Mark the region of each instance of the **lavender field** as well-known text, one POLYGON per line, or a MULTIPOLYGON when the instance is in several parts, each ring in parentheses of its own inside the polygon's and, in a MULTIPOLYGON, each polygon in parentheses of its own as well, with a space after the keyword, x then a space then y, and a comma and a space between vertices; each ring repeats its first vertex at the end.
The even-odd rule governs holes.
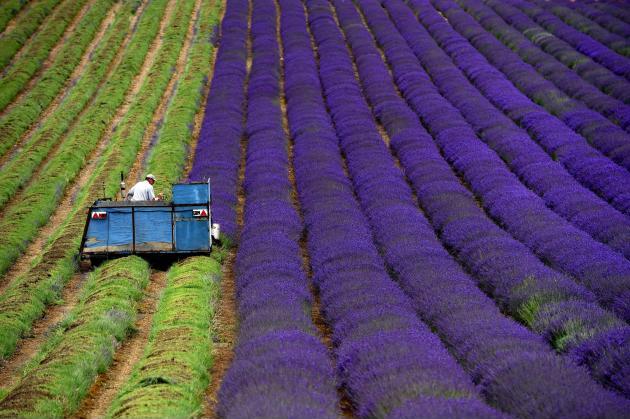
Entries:
POLYGON ((630 2, 619 0, 6 0, 0 7, 0 417, 396 418, 630 418, 630 2), (116 195, 121 175, 131 184, 150 171, 157 176, 156 191, 169 194, 172 183, 210 180, 212 188, 212 222, 220 224, 221 238, 209 256, 189 257, 163 270, 134 255, 107 262, 87 274, 78 273, 77 260, 86 207, 103 194, 116 195))
POLYGON ((433 418, 529 417, 534 418, 630 416, 630 89, 629 10, 620 2, 433 0, 305 0, 228 0, 211 87, 190 180, 213 180, 216 217, 229 241, 237 247, 234 265, 237 327, 234 355, 218 391, 218 417, 336 417, 341 413, 358 417, 433 418))

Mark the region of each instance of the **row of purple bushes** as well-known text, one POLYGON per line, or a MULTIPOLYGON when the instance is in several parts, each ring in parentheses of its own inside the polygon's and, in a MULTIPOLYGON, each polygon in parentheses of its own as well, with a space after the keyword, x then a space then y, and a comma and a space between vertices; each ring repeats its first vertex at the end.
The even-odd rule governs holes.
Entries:
POLYGON ((246 128, 247 142, 244 185, 245 201, 243 228, 240 234, 235 269, 236 277, 239 329, 234 358, 220 389, 218 411, 220 417, 231 418, 258 417, 304 417, 337 418, 338 402, 332 363, 312 321, 310 314, 311 298, 306 275, 303 270, 298 242, 303 228, 301 220, 291 201, 291 186, 288 176, 287 140, 283 131, 280 106, 280 51, 276 36, 276 8, 273 0, 252 0, 251 32, 253 60, 248 82, 246 128))
POLYGON ((630 25, 629 25, 616 17, 586 3, 568 1, 563 3, 568 7, 569 7, 595 22, 609 31, 617 34, 625 38, 630 37, 630 25))
MULTIPOLYGON (((333 118, 341 122, 343 128, 337 130, 355 188, 385 259, 405 291, 411 296, 417 311, 441 336, 479 384, 487 398, 500 408, 518 416, 536 415, 540 417, 587 417, 599 409, 610 414, 619 413, 623 402, 598 388, 583 371, 568 361, 557 358, 541 339, 500 314, 494 303, 477 288, 474 283, 450 257, 414 204, 410 191, 381 141, 369 111, 361 96, 361 92, 355 81, 350 60, 346 56, 344 73, 338 70, 334 81, 322 77, 325 93, 343 83, 345 100, 344 106, 333 107, 332 102, 328 101, 333 118), (579 381, 608 400, 606 406, 593 399, 587 401, 581 396, 565 398, 563 403, 552 403, 548 398, 556 388, 568 388, 579 381), (536 386, 516 378, 530 374, 532 370, 553 372, 555 382, 541 380, 536 386), (358 121, 351 131, 343 127, 349 118, 358 121), (504 380, 503 374, 508 375, 515 380, 504 380), (483 321, 486 327, 478 327, 483 321)), ((401 152, 413 154, 418 148, 414 142, 419 137, 428 138, 422 127, 413 125, 409 109, 392 88, 390 78, 368 32, 362 27, 360 19, 352 4, 334 0, 342 26, 353 51, 365 93, 401 152)), ((361 5, 371 26, 381 26, 379 42, 393 41, 389 34, 396 33, 377 2, 362 1, 361 5)), ((324 68, 324 61, 331 53, 322 51, 319 64, 324 68)), ((326 32, 330 35, 335 32, 332 27, 326 32)), ((339 34, 337 42, 344 43, 339 34)))
MULTIPOLYGON (((512 4, 524 12, 537 23, 554 35, 568 43, 575 49, 588 57, 594 61, 599 63, 618 75, 628 78, 630 78, 630 62, 625 58, 603 45, 589 36, 567 24, 553 14, 534 4, 522 1, 512 2, 512 4)), ((614 19, 615 18, 599 11, 600 16, 614 19)), ((625 25, 627 30, 626 36, 630 36, 630 26, 625 25)), ((576 7, 589 7, 586 5, 577 6, 576 2, 576 7)))
POLYGON ((539 49, 533 45, 525 51, 517 48, 515 53, 495 37, 495 35, 511 45, 520 45, 526 41, 522 34, 510 26, 505 21, 479 0, 459 0, 474 17, 462 11, 452 2, 444 2, 440 0, 433 1, 444 12, 449 11, 449 21, 454 28, 465 36, 495 67, 504 72, 515 85, 530 97, 587 139, 596 148, 626 169, 630 168, 630 151, 627 147, 629 136, 623 129, 578 101, 573 99, 540 74, 526 62, 530 54, 534 53, 539 49), (456 14, 459 22, 452 21, 450 16, 456 14), (462 13, 455 13, 455 9, 462 13))
POLYGON ((238 174, 240 159, 240 144, 244 129, 243 123, 247 58, 248 12, 249 8, 247 0, 229 0, 227 4, 221 27, 221 39, 216 58, 210 91, 207 99, 203 121, 192 167, 189 173, 189 180, 196 181, 211 180, 213 200, 213 218, 221 224, 221 230, 226 237, 232 240, 236 239, 236 214, 238 174))

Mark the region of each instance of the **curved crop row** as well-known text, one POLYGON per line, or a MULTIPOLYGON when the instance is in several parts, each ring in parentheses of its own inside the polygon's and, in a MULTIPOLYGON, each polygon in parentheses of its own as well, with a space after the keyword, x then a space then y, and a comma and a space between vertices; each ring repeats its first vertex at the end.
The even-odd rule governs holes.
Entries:
POLYGON ((52 13, 50 17, 24 47, 23 53, 6 68, 0 81, 0 110, 5 108, 23 88, 30 78, 40 69, 41 65, 53 47, 61 38, 67 27, 84 6, 87 0, 67 0, 52 13))
POLYGON ((280 105, 280 50, 276 37, 276 9, 273 0, 253 0, 251 27, 253 61, 248 84, 246 129, 247 143, 244 186, 245 194, 244 223, 239 239, 235 266, 239 323, 239 333, 233 361, 224 378, 219 392, 218 415, 225 418, 260 417, 305 417, 338 418, 338 403, 332 364, 310 316, 311 297, 298 243, 303 227, 300 218, 291 201, 291 186, 288 175, 288 143, 283 129, 280 105))
POLYGON ((160 22, 160 18, 167 0, 151 2, 152 10, 156 11, 155 15, 147 9, 141 19, 142 28, 138 28, 119 66, 93 101, 98 105, 90 108, 73 128, 56 155, 40 174, 38 181, 25 189, 21 201, 15 205, 6 208, 0 223, 0 229, 5 233, 0 239, 0 273, 4 273, 8 267, 21 253, 40 226, 44 224, 52 212, 67 186, 85 163, 86 158, 95 147, 118 108, 122 103, 133 78, 137 74, 141 67, 152 40, 156 35, 160 22))
POLYGON ((147 285, 149 278, 148 263, 137 257, 132 256, 105 264, 93 273, 86 284, 78 304, 60 324, 52 336, 44 345, 19 382, 0 403, 0 416, 27 416, 64 417, 74 412, 98 373, 104 371, 111 362, 117 345, 131 331, 137 311, 136 302, 142 297, 142 289, 147 285))
POLYGON ((221 26, 221 40, 216 59, 216 63, 210 90, 205 107, 205 114, 192 168, 189 174, 189 180, 200 181, 211 179, 214 199, 213 217, 221 226, 222 232, 233 241, 237 235, 236 215, 238 172, 240 157, 240 142, 243 135, 243 112, 247 71, 247 55, 246 40, 248 32, 248 6, 245 0, 227 2, 226 11, 221 26))
POLYGON ((561 4, 552 4, 548 2, 534 1, 537 3, 546 7, 567 23, 596 40, 606 45, 610 48, 625 56, 630 56, 630 43, 623 37, 613 33, 608 32, 596 23, 584 17, 567 7, 561 4))
POLYGON ((626 214, 630 213, 630 174, 587 145, 585 140, 556 118, 545 111, 542 107, 531 102, 529 98, 521 92, 499 71, 495 68, 436 12, 428 1, 409 1, 409 5, 426 29, 481 93, 497 107, 523 128, 528 130, 530 135, 557 161, 563 164, 569 173, 583 184, 608 201, 616 208, 626 214))
POLYGON ((128 380, 120 390, 108 410, 107 417, 193 417, 200 412, 204 393, 210 378, 208 373, 213 363, 211 352, 214 335, 212 324, 219 294, 220 264, 210 257, 192 257, 174 266, 168 272, 168 282, 160 299, 153 321, 149 339, 142 358, 135 366, 128 380))
MULTIPOLYGON (((626 324, 603 310, 594 303, 593 295, 564 276, 546 267, 523 245, 493 223, 477 205, 471 193, 463 187, 448 165, 441 157, 432 139, 419 123, 417 117, 397 94, 384 64, 380 59, 371 58, 368 65, 363 63, 370 57, 379 57, 366 44, 365 38, 356 49, 356 59, 367 96, 373 103, 374 112, 390 134, 390 145, 397 155, 416 192, 419 202, 444 243, 458 255, 459 259, 478 280, 481 287, 497 301, 501 308, 547 339, 557 350, 574 354, 577 350, 593 343, 596 338, 630 331, 626 324)), ((426 78, 418 64, 411 65, 413 55, 400 36, 395 36, 396 30, 379 10, 381 6, 364 2, 361 7, 380 44, 384 47, 395 77, 407 98, 414 95, 404 81, 426 78)), ((601 348, 601 358, 595 356, 588 360, 588 364, 596 378, 607 384, 611 381, 624 381, 610 378, 625 361, 625 345, 612 343, 601 348)), ((411 290, 421 286, 424 294, 434 288, 440 291, 450 280, 429 279, 441 275, 456 278, 453 269, 443 272, 446 262, 420 265, 436 267, 427 274, 416 276, 430 282, 424 286, 408 281, 411 290)), ((399 2, 388 1, 384 4, 397 28, 406 28, 413 32, 415 19, 409 10, 399 2)), ((482 307, 487 304, 472 295, 459 304, 478 302, 482 307)), ((406 257, 396 261, 400 266, 418 258, 406 257)), ((407 278, 409 268, 399 268, 401 280, 407 278)), ((440 321, 450 315, 437 316, 426 314, 433 321, 440 321)), ((480 338, 480 345, 497 340, 474 335, 480 338)), ((477 312, 472 306, 462 312, 477 312)), ((459 273, 459 283, 466 284, 459 273)), ((418 45, 414 37, 410 45, 418 45)), ((441 301, 437 296, 429 301, 441 301)), ((466 322, 466 318, 451 323, 466 322)))
POLYGON ((417 88, 422 86, 426 93, 407 97, 412 107, 428 128, 446 158, 470 185, 476 196, 480 197, 487 212, 511 234, 525 244, 552 266, 573 276, 597 295, 601 304, 617 313, 621 318, 630 319, 630 263, 620 255, 576 228, 550 210, 540 198, 521 184, 513 173, 508 170, 502 160, 482 143, 457 109, 442 97, 425 73, 418 71, 423 77, 415 81, 417 88), (439 114, 433 111, 440 108, 439 114))
MULTIPOLYGON (((193 136, 194 118, 202 104, 204 87, 208 82, 208 77, 212 64, 214 46, 210 38, 218 29, 220 11, 223 7, 223 1, 214 1, 214 5, 207 4, 208 0, 204 0, 199 16, 194 38, 191 47, 187 64, 183 75, 178 82, 177 90, 166 112, 163 123, 159 130, 157 143, 152 150, 147 160, 148 171, 156 175, 160 181, 160 185, 171 185, 182 179, 187 154, 194 151, 188 147, 193 136)), ((166 200, 170 198, 170 188, 161 186, 166 200)), ((116 173, 128 166, 122 165, 117 169, 116 173)))
POLYGON ((576 11, 585 17, 595 22, 607 30, 611 32, 626 38, 630 37, 630 25, 629 25, 611 14, 606 13, 586 3, 566 1, 561 4, 576 11))
POLYGON ((630 12, 624 8, 620 8, 616 2, 612 3, 608 2, 601 2, 589 0, 588 3, 599 9, 620 19, 626 23, 630 25, 630 12))
MULTIPOLYGON (((86 67, 78 81, 69 91, 59 106, 42 123, 34 132, 22 147, 7 157, 7 161, 0 169, 0 207, 4 207, 17 191, 29 181, 40 164, 50 153, 52 149, 62 143, 64 137, 80 119, 82 112, 86 112, 95 101, 94 99, 99 90, 106 82, 108 77, 116 69, 110 67, 118 52, 123 51, 126 46, 124 40, 131 30, 129 18, 132 12, 132 8, 124 8, 122 12, 118 15, 95 51, 93 59, 86 67)), ((0 148, 6 151, 21 133, 17 132, 11 132, 11 126, 0 126, 0 134, 6 134, 7 143, 3 142, 0 148)))
POLYGON ((461 114, 490 149, 494 150, 521 182, 538 194, 550 208, 570 222, 601 242, 605 243, 630 259, 630 220, 587 189, 583 188, 561 165, 551 159, 527 134, 487 100, 466 78, 453 64, 447 54, 439 48, 428 33, 412 19, 407 19, 406 23, 398 25, 405 35, 411 48, 439 91, 461 114))
POLYGON ((66 83, 98 29, 101 22, 115 1, 110 0, 96 2, 89 10, 65 43, 51 65, 41 76, 40 80, 25 95, 17 104, 0 118, 0 155, 10 148, 31 125, 39 118, 41 114, 55 98, 66 83))
POLYGON ((630 78, 630 63, 627 58, 620 56, 592 38, 566 24, 556 16, 542 8, 528 2, 520 1, 510 2, 525 13, 532 19, 554 35, 568 43, 580 52, 584 54, 594 61, 603 65, 618 75, 630 78))
POLYGON ((0 69, 4 69, 11 59, 28 40, 35 31, 39 28, 41 23, 46 19, 62 0, 43 0, 34 4, 26 11, 17 18, 14 29, 7 33, 3 33, 0 37, 0 69))
MULTIPOLYGON (((526 54, 523 50, 517 49, 518 56, 497 40, 495 36, 500 39, 510 34, 523 38, 521 34, 512 28, 480 1, 474 0, 458 0, 458 3, 463 4, 465 9, 474 15, 474 20, 478 19, 480 23, 474 22, 489 30, 494 36, 484 30, 484 43, 478 38, 470 39, 471 43, 476 47, 500 70, 504 72, 517 87, 543 106, 553 114, 559 117, 574 130, 587 138, 592 146, 605 154, 626 169, 630 168, 630 150, 627 146, 630 135, 598 113, 589 109, 581 103, 571 98, 559 89, 550 81, 545 79, 522 60, 528 61, 529 53, 534 51, 535 46, 526 54), (493 59, 488 55, 495 55, 493 59), (510 67, 511 62, 515 64, 510 67)), ((467 37, 472 36, 471 31, 478 32, 475 26, 468 24, 464 30, 467 37)), ((630 90, 623 88, 626 93, 630 90)))
MULTIPOLYGON (((358 417, 400 416, 409 411, 417 412, 426 411, 438 416, 447 412, 454 416, 479 417, 504 417, 482 402, 470 379, 445 349, 440 341, 417 317, 411 301, 389 277, 372 239, 372 232, 354 196, 352 185, 346 175, 335 132, 326 110, 309 38, 295 39, 301 53, 290 61, 285 59, 289 125, 295 144, 295 176, 308 231, 308 243, 315 283, 320 291, 322 310, 332 329, 332 337, 337 357, 337 371, 341 384, 348 394, 358 417)), ((338 43, 329 33, 336 26, 325 1, 308 1, 308 21, 320 55, 320 79, 335 78, 338 73, 337 57, 347 53, 345 45, 338 43)), ((333 99, 345 104, 345 84, 339 83, 333 99)), ((346 129, 352 130, 352 121, 345 121, 346 129)), ((282 9, 289 8, 291 3, 282 1, 282 9)))
MULTIPOLYGON (((118 192, 120 170, 132 166, 142 135, 129 142, 125 136, 115 136, 105 150, 102 160, 92 174, 86 186, 76 199, 65 224, 59 228, 51 240, 40 261, 36 262, 32 270, 7 291, 5 295, 0 296, 3 312, 0 316, 0 333, 3 337, 0 354, 5 357, 11 354, 20 335, 30 329, 32 322, 42 314, 44 307, 54 299, 56 289, 60 289, 75 269, 75 261, 85 219, 84 208, 105 191, 107 196, 113 196, 118 192)), ((171 47, 169 43, 179 43, 178 38, 167 34, 166 47, 156 60, 156 83, 159 81, 159 68, 168 79, 173 60, 176 56, 177 45, 171 47)), ((119 132, 132 132, 143 131, 141 127, 146 118, 132 117, 138 115, 131 113, 119 126, 119 132)), ((139 98, 149 98, 162 90, 156 84, 146 83, 139 93, 139 98)), ((177 173, 172 173, 163 168, 164 177, 160 182, 161 187, 169 189, 168 179, 174 179, 181 176, 181 169, 169 167, 177 173)), ((145 12, 150 17, 163 10, 165 2, 154 10, 150 9, 145 12)), ((198 36, 209 36, 210 28, 205 24, 198 32, 198 36)), ((211 60, 207 50, 205 55, 196 58, 200 60, 211 60)), ((185 100, 172 101, 171 106, 184 104, 185 100)), ((191 95, 188 107, 198 103, 191 95)), ((139 31, 144 29, 142 22, 139 31)))
POLYGON ((507 2, 496 2, 492 0, 484 0, 489 9, 472 7, 473 13, 483 13, 494 18, 494 13, 501 17, 494 20, 490 27, 494 34, 505 44, 519 50, 519 54, 526 62, 535 66, 541 73, 564 91, 614 120, 624 128, 628 128, 628 111, 618 110, 619 106, 614 107, 615 101, 609 95, 626 104, 630 103, 629 81, 617 75, 576 50, 572 45, 546 31, 517 8, 518 0, 507 2), (579 89, 572 87, 569 81, 578 84, 579 89), (605 102, 607 98, 609 103, 600 105, 597 99, 605 102), (570 76, 570 80, 563 79, 570 76), (600 92, 592 86, 599 88, 600 92))
POLYGON ((22 8, 27 2, 26 0, 5 0, 0 6, 0 33, 4 31, 7 25, 11 19, 19 13, 22 8))

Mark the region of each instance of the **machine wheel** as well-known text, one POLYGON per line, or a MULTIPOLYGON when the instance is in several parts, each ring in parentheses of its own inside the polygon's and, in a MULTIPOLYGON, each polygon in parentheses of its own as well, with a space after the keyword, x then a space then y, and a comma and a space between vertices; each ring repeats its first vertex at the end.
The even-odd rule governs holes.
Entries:
POLYGON ((84 273, 90 271, 92 267, 92 263, 90 259, 82 259, 79 263, 79 269, 81 270, 79 271, 84 273))

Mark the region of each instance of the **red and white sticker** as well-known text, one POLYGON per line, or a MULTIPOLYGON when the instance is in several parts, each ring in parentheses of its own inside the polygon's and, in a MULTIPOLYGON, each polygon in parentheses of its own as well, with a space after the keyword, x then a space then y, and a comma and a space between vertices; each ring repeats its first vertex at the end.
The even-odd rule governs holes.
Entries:
POLYGON ((208 215, 208 210, 206 209, 193 209, 193 217, 207 217, 208 215))
POLYGON ((97 211, 93 212, 91 218, 94 219, 106 219, 107 217, 107 212, 102 211, 100 212, 95 212, 97 211))

